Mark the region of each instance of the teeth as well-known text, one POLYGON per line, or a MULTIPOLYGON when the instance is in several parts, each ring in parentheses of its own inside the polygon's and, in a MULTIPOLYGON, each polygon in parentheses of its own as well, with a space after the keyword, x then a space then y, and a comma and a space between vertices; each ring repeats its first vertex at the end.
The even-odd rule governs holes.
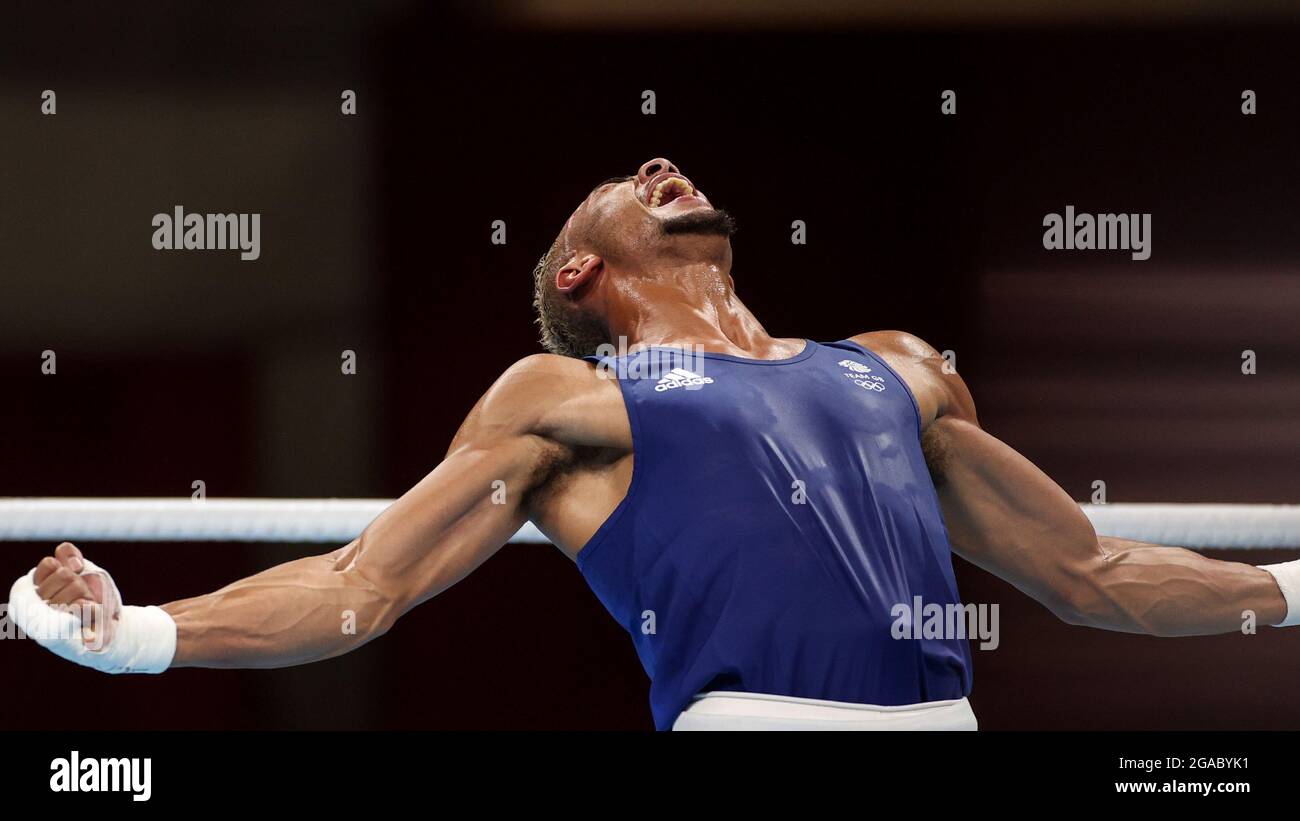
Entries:
POLYGON ((677 188, 684 194, 689 194, 693 192, 693 188, 681 178, 674 177, 665 180, 656 187, 650 202, 651 208, 658 207, 661 203, 663 195, 672 189, 677 188))

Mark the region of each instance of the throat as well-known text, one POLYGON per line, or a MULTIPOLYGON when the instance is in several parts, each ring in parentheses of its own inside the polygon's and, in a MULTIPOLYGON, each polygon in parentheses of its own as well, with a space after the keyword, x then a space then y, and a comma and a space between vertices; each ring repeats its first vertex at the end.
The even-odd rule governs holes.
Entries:
POLYGON ((780 359, 797 355, 806 343, 801 339, 780 339, 772 337, 732 290, 730 276, 715 270, 712 275, 659 278, 630 282, 620 289, 616 303, 611 306, 609 325, 612 343, 619 348, 632 349, 651 346, 698 347, 706 351, 759 359, 780 359))

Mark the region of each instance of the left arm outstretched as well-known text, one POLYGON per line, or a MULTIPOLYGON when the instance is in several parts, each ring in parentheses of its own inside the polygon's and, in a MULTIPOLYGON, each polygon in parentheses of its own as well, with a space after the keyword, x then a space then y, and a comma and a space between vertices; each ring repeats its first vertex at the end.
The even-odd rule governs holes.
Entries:
POLYGON ((926 431, 927 451, 940 454, 936 483, 954 551, 1039 601, 1068 623, 1119 631, 1166 636, 1222 633, 1241 630, 1246 612, 1254 612, 1258 624, 1275 624, 1287 617, 1286 603, 1272 574, 1248 564, 1210 559, 1188 550, 1097 536, 1088 518, 1069 496, 1029 461, 972 423, 951 417, 940 417, 926 431))
POLYGON ((1240 630, 1247 613, 1254 612, 1257 624, 1272 625, 1287 619, 1287 603, 1272 573, 1244 563, 1213 560, 1184 549, 1098 536, 1087 517, 1069 495, 1027 459, 979 427, 969 390, 934 349, 910 335, 887 332, 860 336, 862 343, 885 356, 912 388, 922 412, 923 443, 955 553, 1016 587, 1069 623, 1118 631, 1166 636, 1222 633, 1240 630))

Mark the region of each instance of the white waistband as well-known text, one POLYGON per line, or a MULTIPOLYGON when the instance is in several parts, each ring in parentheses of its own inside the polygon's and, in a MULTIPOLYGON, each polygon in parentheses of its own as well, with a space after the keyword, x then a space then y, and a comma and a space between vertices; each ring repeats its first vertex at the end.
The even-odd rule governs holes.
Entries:
POLYGON ((976 730, 977 722, 966 698, 898 706, 882 706, 762 694, 734 692, 715 692, 697 696, 679 716, 672 727, 676 730, 976 730))

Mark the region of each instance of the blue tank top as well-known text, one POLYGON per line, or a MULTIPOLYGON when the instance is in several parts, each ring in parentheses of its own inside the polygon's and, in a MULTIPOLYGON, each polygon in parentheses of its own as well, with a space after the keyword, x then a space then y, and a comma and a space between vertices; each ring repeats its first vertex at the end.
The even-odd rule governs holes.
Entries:
POLYGON ((964 639, 925 638, 909 630, 897 639, 900 606, 959 604, 946 529, 920 444, 920 412, 909 389, 882 359, 854 342, 809 343, 794 358, 771 361, 653 347, 627 356, 588 358, 620 383, 633 435, 633 476, 626 496, 576 557, 577 565, 599 600, 632 637, 651 683, 651 705, 656 727, 667 730, 695 694, 710 691, 738 691, 880 705, 900 705, 963 697, 971 688, 969 647, 964 639))

